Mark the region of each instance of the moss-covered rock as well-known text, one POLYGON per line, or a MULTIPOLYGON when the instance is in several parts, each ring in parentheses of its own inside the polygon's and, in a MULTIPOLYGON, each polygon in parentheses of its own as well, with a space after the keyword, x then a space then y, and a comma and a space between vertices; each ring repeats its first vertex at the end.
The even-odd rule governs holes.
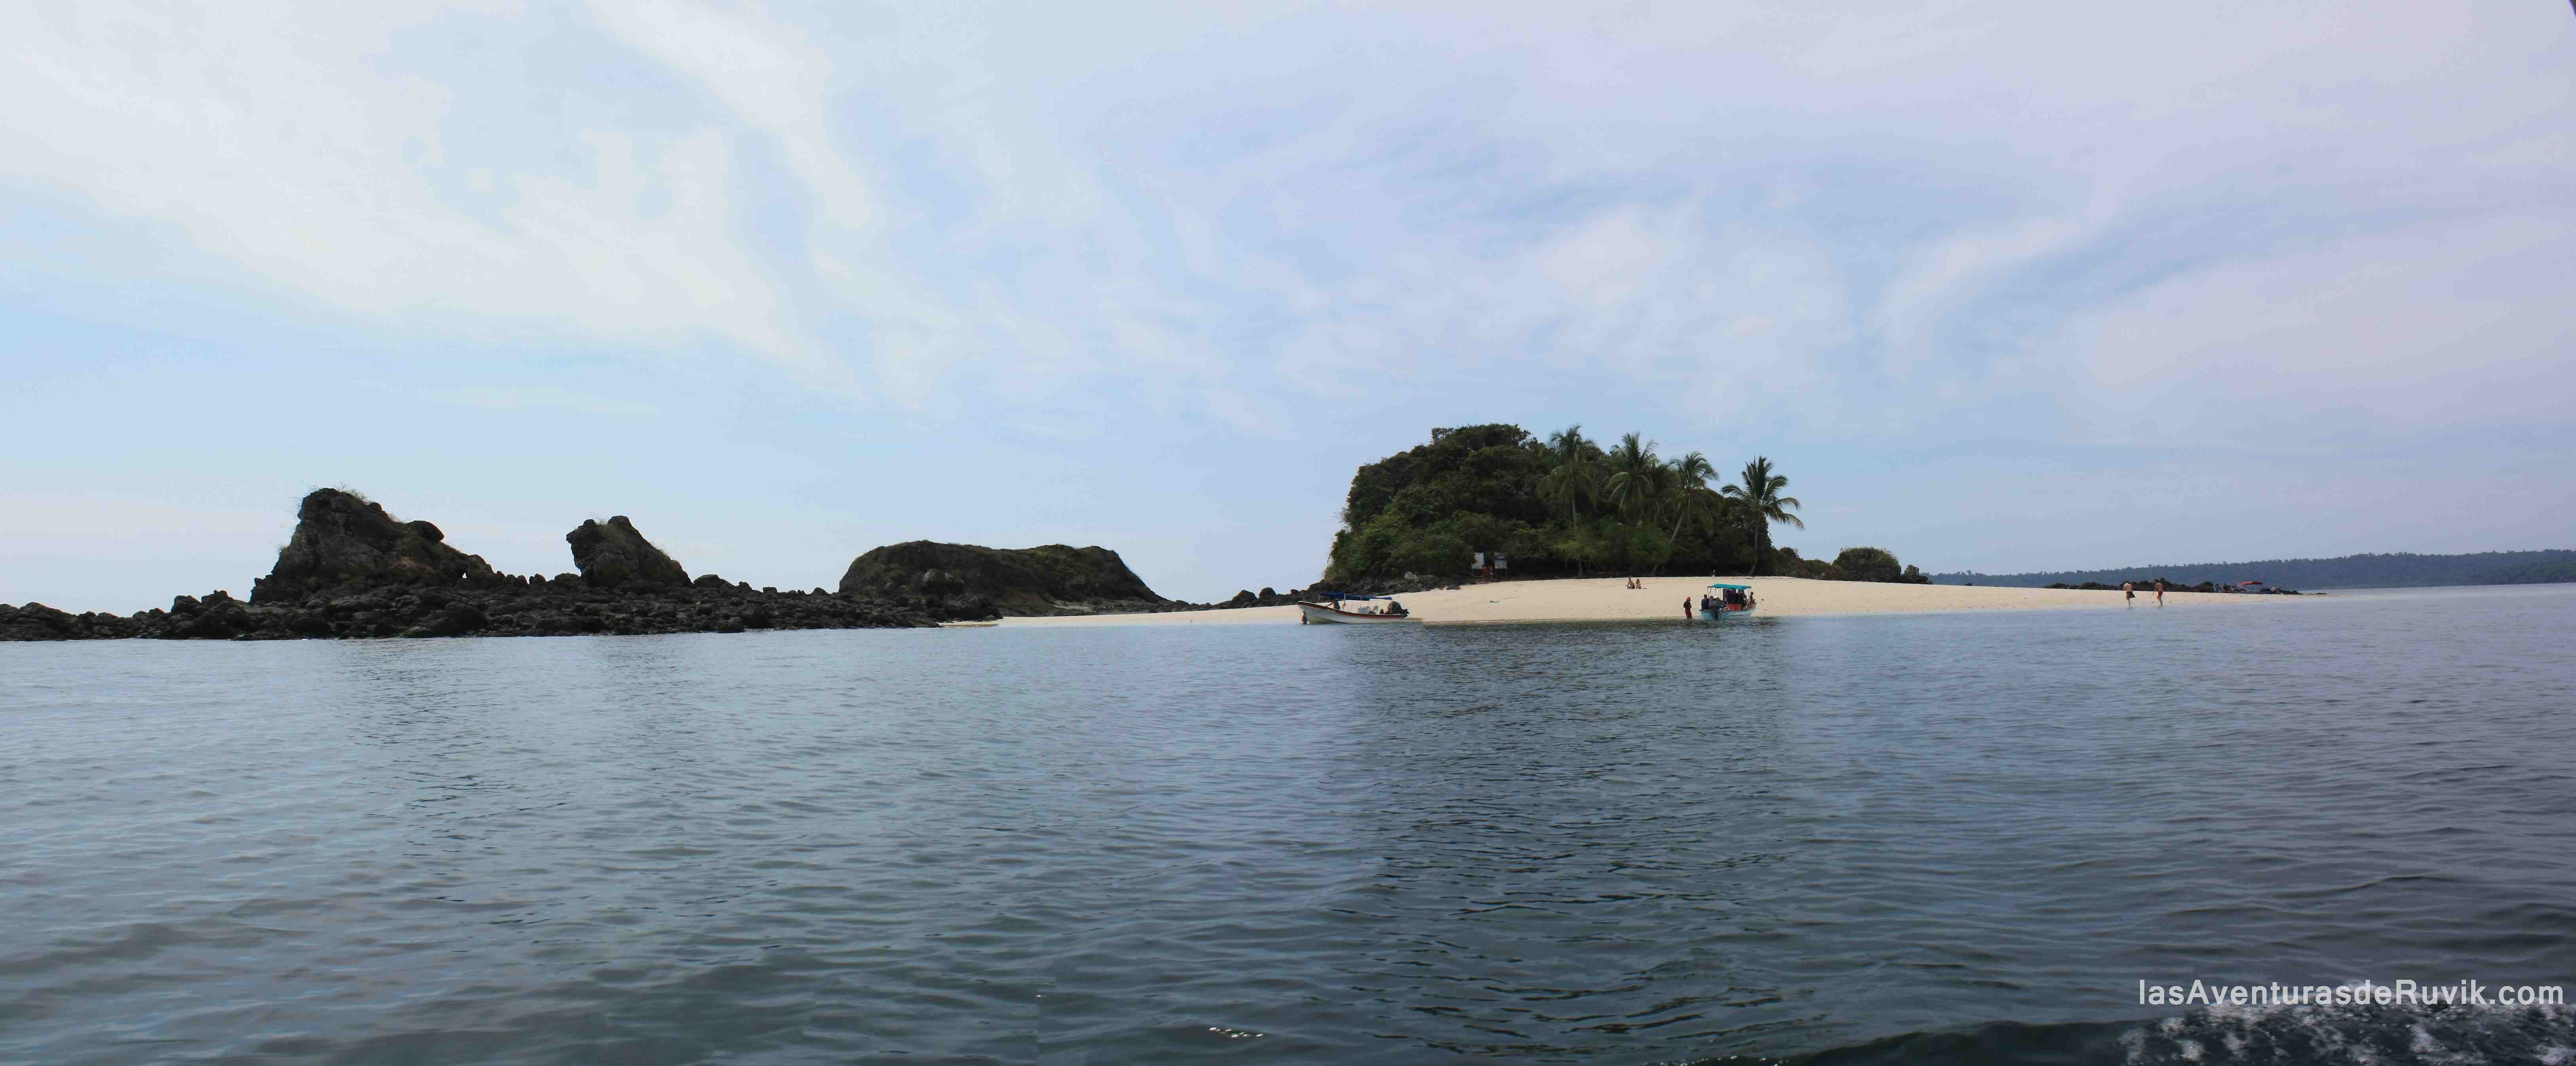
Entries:
POLYGON ((925 541, 915 541, 875 548, 855 559, 839 583, 840 595, 886 597, 931 607, 944 617, 958 617, 981 605, 996 615, 1037 616, 1166 610, 1174 603, 1157 595, 1127 567, 1117 552, 1105 548, 1052 545, 1023 549, 1002 549, 925 541))

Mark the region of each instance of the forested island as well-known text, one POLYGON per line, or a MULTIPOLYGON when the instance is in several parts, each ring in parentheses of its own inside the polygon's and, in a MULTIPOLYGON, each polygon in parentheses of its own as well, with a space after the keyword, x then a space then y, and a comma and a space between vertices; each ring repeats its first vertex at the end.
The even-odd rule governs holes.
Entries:
POLYGON ((1930 579, 1938 584, 2031 587, 2153 581, 2159 577, 2175 585, 2230 584, 2252 581, 2274 586, 2338 589, 2528 584, 2576 582, 2576 549, 2441 554, 2361 554, 2331 558, 2278 559, 2243 562, 2158 565, 2098 570, 1994 575, 1968 572, 1934 574, 1930 579))
POLYGON ((1326 583, 1358 584, 1467 577, 1479 552, 1505 555, 1509 575, 1522 578, 1715 573, 1921 583, 1930 580, 1882 547, 1847 547, 1832 560, 1810 559, 1771 541, 1772 524, 1802 528, 1799 499, 1786 494, 1790 480, 1765 457, 1755 457, 1723 484, 1720 470, 1700 451, 1668 459, 1637 432, 1606 446, 1572 426, 1541 439, 1514 424, 1433 429, 1429 442, 1359 468, 1351 483, 1325 574, 1326 583))

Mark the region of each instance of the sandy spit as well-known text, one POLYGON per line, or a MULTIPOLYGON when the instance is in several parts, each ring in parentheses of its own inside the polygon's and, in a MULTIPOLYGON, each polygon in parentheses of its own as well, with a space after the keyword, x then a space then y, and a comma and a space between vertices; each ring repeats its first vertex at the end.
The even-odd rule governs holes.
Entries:
MULTIPOLYGON (((1404 595, 1397 598, 1426 624, 1662 620, 1681 621, 1683 600, 1694 600, 1712 579, 1753 586, 1759 615, 1795 617, 2037 610, 2125 609, 2121 592, 1964 586, 1932 586, 1823 581, 1795 578, 1672 578, 1645 578, 1643 590, 1627 589, 1623 578, 1510 581, 1404 595)), ((1003 626, 1226 624, 1298 624, 1298 612, 1293 606, 1168 613, 1004 619, 1003 626)), ((2168 592, 2164 609, 2227 607, 2308 602, 2309 597, 2168 592)), ((2128 609, 2157 610, 2151 588, 2128 609)))

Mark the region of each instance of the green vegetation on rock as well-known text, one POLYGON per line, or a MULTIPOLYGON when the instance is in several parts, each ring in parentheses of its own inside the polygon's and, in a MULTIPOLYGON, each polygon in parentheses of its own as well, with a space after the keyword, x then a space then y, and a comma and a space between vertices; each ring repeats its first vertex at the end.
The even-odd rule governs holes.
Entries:
POLYGON ((899 602, 936 605, 955 617, 1039 616, 1165 609, 1175 605, 1155 593, 1129 569, 1117 552, 1104 548, 1049 545, 1025 549, 1003 549, 917 540, 876 548, 854 559, 837 588, 842 595, 880 597, 899 602))
POLYGON ((1501 552, 1510 558, 1510 577, 1586 576, 1591 574, 1758 573, 1850 580, 1924 580, 1881 548, 1860 549, 1868 565, 1851 571, 1771 545, 1768 526, 1779 521, 1804 528, 1794 512, 1801 506, 1766 456, 1744 465, 1741 483, 1712 488, 1718 470, 1701 452, 1665 459, 1651 440, 1630 432, 1606 449, 1574 426, 1540 439, 1514 424, 1434 429, 1429 442, 1359 468, 1353 478, 1324 576, 1329 583, 1458 578, 1471 573, 1478 552, 1501 552))

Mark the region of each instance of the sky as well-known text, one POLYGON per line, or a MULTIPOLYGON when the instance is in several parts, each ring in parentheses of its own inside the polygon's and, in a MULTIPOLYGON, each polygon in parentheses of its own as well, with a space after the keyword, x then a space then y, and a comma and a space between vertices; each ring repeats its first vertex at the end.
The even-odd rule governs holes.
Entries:
POLYGON ((1353 468, 1467 423, 1630 432, 1733 470, 1760 454, 1789 476, 1807 525, 1776 536, 1810 555, 1873 544, 1929 571, 2007 572, 2297 556, 2576 547, 2576 14, 2559 2, 1859 3, 924 5, 684 3, 172 6, 37 0, 0 6, 0 410, 0 600, 127 613, 265 574, 310 488, 351 486, 514 574, 572 570, 563 534, 585 518, 624 514, 692 571, 763 585, 830 588, 859 552, 905 539, 1110 546, 1162 595, 1199 601, 1317 579, 1353 468))

